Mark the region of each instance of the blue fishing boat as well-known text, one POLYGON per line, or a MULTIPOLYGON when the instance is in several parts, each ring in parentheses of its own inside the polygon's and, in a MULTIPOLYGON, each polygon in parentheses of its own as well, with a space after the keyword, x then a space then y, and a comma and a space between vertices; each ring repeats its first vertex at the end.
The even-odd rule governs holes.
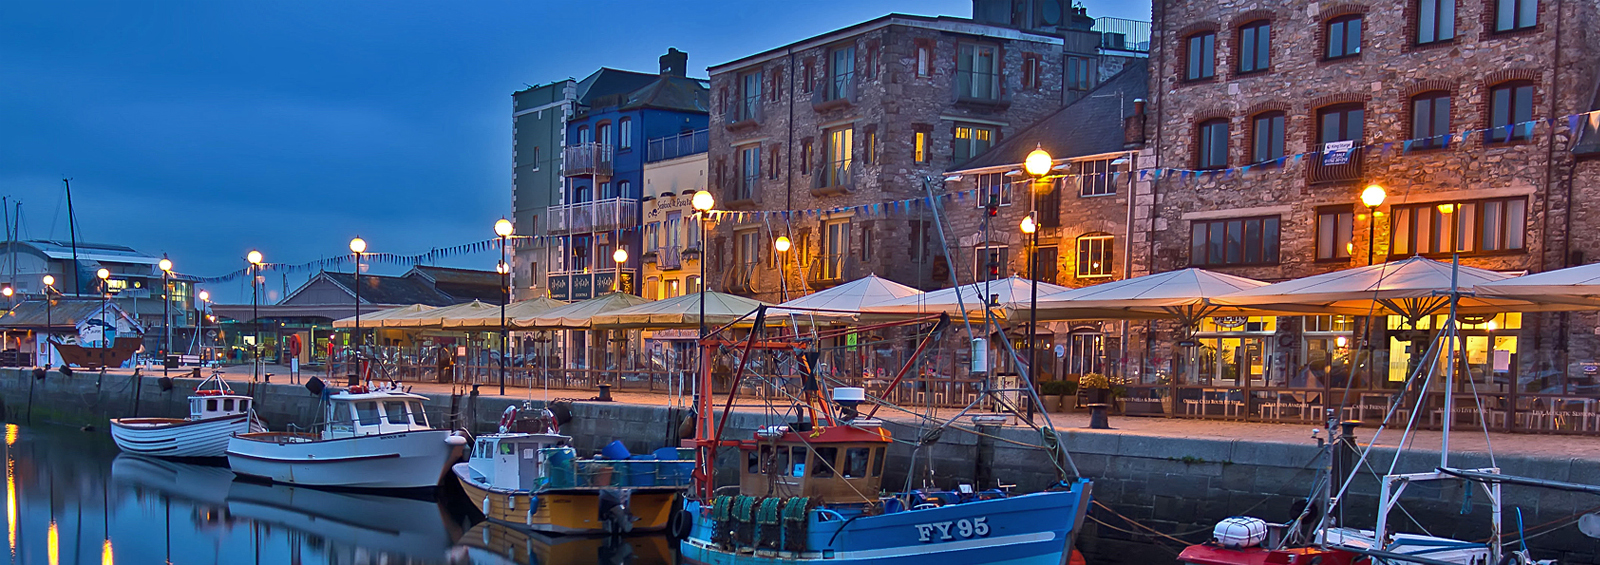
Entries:
MULTIPOLYGON (((738 383, 754 351, 771 354, 764 366, 792 366, 802 383, 796 397, 796 422, 763 427, 744 440, 722 436, 734 398, 731 393, 718 421, 708 393, 699 395, 696 408, 696 484, 671 530, 680 538, 684 562, 705 565, 873 564, 948 564, 1067 565, 1090 499, 1091 481, 1081 478, 1063 479, 1042 492, 1019 494, 1003 488, 964 484, 887 494, 882 489, 887 452, 894 439, 880 421, 856 410, 867 399, 863 387, 832 387, 832 403, 821 401, 827 383, 812 370, 817 357, 803 353, 805 342, 750 338, 740 343, 703 341, 708 359, 717 347, 743 349, 734 383, 738 383), (738 485, 716 486, 718 449, 737 448, 738 485)), ((712 391, 709 362, 703 362, 699 390, 712 391)), ((946 323, 938 323, 924 335, 919 354, 946 323)), ((763 314, 757 312, 755 327, 762 327, 763 314)))

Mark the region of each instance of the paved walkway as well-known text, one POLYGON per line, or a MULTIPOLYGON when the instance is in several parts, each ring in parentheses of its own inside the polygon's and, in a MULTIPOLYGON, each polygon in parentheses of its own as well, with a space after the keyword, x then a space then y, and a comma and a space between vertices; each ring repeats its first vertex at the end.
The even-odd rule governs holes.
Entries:
MULTIPOLYGON (((1214 440, 1235 440, 1306 445, 1313 444, 1311 424, 1290 424, 1152 417, 1111 416, 1112 429, 1092 432, 1135 436, 1178 437, 1214 440)), ((1543 458, 1600 461, 1600 437, 1567 435, 1490 433, 1487 438, 1481 430, 1456 430, 1451 437, 1453 453, 1484 453, 1491 444, 1496 454, 1543 458)), ((669 405, 676 399, 664 393, 618 391, 611 394, 616 401, 636 404, 669 405)), ((1050 418, 1056 429, 1088 432, 1089 417, 1087 413, 1051 413, 1050 418)), ((1438 430, 1422 430, 1415 433, 1411 444, 1412 450, 1436 452, 1443 436, 1438 430)), ((252 372, 251 365, 224 367, 220 372, 231 382, 249 382, 252 372)), ((425 383, 407 383, 414 391, 435 394, 449 394, 460 385, 425 383)), ((593 390, 549 389, 548 398, 586 399, 596 396, 593 390)), ((1395 446, 1401 439, 1402 423, 1384 432, 1377 442, 1380 446, 1395 446)), ((546 391, 508 387, 506 397, 544 399, 546 391)), ((262 370, 273 375, 274 384, 289 383, 287 366, 267 366, 262 370)), ((877 416, 901 422, 914 422, 916 417, 884 408, 877 416)), ((958 409, 935 409, 933 417, 946 419, 958 415, 958 409)), ((479 394, 495 397, 498 386, 482 385, 479 394)), ((767 409, 765 404, 740 404, 740 408, 767 409)), ((1369 439, 1375 430, 1364 427, 1359 435, 1369 439)), ((326 375, 306 371, 305 377, 326 375)), ((118 374, 129 374, 132 370, 113 370, 118 374)), ((160 368, 144 374, 160 375, 160 368)), ((717 400, 719 407, 726 397, 717 400)))

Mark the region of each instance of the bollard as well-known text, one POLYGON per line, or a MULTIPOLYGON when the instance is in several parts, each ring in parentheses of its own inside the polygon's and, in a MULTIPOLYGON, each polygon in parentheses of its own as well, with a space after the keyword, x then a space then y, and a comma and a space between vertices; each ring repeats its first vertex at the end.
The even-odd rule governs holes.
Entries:
POLYGON ((1090 423, 1089 427, 1092 429, 1112 429, 1109 425, 1107 411, 1109 404, 1099 403, 1085 405, 1091 409, 1090 423))
POLYGON ((611 385, 607 384, 601 384, 599 387, 599 395, 596 401, 609 402, 613 401, 611 394, 611 385))

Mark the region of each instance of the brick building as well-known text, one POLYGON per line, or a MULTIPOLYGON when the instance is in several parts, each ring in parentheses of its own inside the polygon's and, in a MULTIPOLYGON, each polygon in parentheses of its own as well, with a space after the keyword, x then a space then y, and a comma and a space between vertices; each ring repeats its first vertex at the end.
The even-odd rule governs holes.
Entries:
POLYGON ((826 211, 926 195, 946 170, 969 162, 1006 137, 1040 121, 1063 106, 1071 89, 1086 90, 1099 79, 1068 82, 1063 74, 1070 61, 1062 34, 959 19, 894 14, 711 67, 711 136, 708 168, 719 211, 824 211, 775 221, 771 214, 719 222, 709 241, 710 287, 774 301, 873 274, 927 290, 951 285, 951 263, 936 249, 931 219, 864 218, 849 211, 826 211), (782 235, 794 241, 780 268, 772 242, 782 235))
MULTIPOLYGON (((1570 117, 1595 108, 1600 17, 1593 0, 1441 0, 1325 2, 1290 0, 1281 3, 1162 1, 1154 2, 1148 134, 1155 184, 1146 249, 1138 250, 1157 272, 1196 266, 1270 282, 1416 255, 1445 259, 1458 252, 1464 265, 1507 271, 1543 271, 1584 263, 1584 238, 1600 229, 1578 205, 1600 194, 1596 161, 1582 160, 1570 117), (1382 186, 1388 197, 1372 210, 1359 197, 1368 185, 1382 186)), ((1175 354, 1162 353, 1173 334, 1151 335, 1157 373, 1173 372, 1183 384, 1229 386, 1291 384, 1303 366, 1321 367, 1354 375, 1358 387, 1382 387, 1402 377, 1416 342, 1399 341, 1392 332, 1374 340, 1376 371, 1350 366, 1361 332, 1360 320, 1338 317, 1220 319, 1203 327, 1199 347, 1175 354)), ((1524 374, 1559 373, 1571 368, 1562 334, 1581 317, 1585 334, 1594 328, 1593 315, 1507 315, 1465 329, 1469 363, 1481 366, 1485 381, 1509 370, 1494 348, 1519 356, 1524 374)), ((1530 388, 1543 390, 1565 386, 1553 377, 1530 388)))

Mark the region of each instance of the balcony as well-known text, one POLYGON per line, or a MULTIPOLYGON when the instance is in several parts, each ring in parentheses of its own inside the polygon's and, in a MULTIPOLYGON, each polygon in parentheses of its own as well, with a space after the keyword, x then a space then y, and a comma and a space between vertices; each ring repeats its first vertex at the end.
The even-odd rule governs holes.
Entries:
POLYGON ((957 71, 956 76, 956 104, 967 108, 988 111, 1002 111, 1010 107, 1012 96, 1002 88, 1001 74, 970 71, 957 71))
POLYGON ((678 135, 651 139, 647 141, 646 163, 650 163, 708 152, 709 136, 709 129, 702 129, 697 131, 687 132, 678 135))
POLYGON ((568 177, 583 176, 593 176, 599 178, 611 178, 613 170, 613 148, 608 145, 590 142, 575 144, 564 149, 563 175, 568 177))
POLYGON ((550 235, 562 235, 604 232, 637 226, 639 200, 629 198, 614 198, 605 200, 549 207, 547 228, 550 235))
POLYGON ((851 266, 848 254, 824 254, 814 258, 808 271, 807 282, 810 287, 814 289, 828 288, 843 283, 846 279, 846 271, 851 266))
POLYGON ((833 76, 813 91, 812 104, 815 111, 822 112, 839 108, 846 108, 854 104, 856 100, 856 88, 855 73, 851 72, 833 76))
POLYGON ((755 283, 757 275, 762 265, 758 262, 736 264, 726 280, 726 292, 737 294, 755 294, 755 283))
POLYGON ((741 176, 736 178, 736 185, 734 185, 727 195, 729 205, 754 202, 759 187, 760 179, 759 175, 754 176, 741 176))
POLYGON ((813 196, 821 196, 846 193, 855 189, 856 172, 857 168, 852 160, 829 162, 819 169, 814 177, 811 192, 813 196))
POLYGON ((1095 25, 1090 29, 1100 35, 1100 49, 1114 51, 1122 51, 1138 53, 1150 53, 1151 22, 1104 17, 1095 20, 1095 25))
POLYGON ((682 250, 675 247, 666 247, 657 249, 656 263, 659 269, 666 271, 671 270, 677 270, 682 268, 682 250))
POLYGON ((1355 147, 1347 152, 1331 151, 1318 151, 1310 157, 1307 168, 1308 184, 1318 184, 1348 182, 1356 182, 1363 179, 1363 161, 1364 153, 1361 147, 1355 147))
POLYGON ((725 128, 730 131, 737 131, 756 128, 759 124, 762 112, 762 100, 758 97, 733 99, 729 101, 728 106, 724 114, 725 128))

